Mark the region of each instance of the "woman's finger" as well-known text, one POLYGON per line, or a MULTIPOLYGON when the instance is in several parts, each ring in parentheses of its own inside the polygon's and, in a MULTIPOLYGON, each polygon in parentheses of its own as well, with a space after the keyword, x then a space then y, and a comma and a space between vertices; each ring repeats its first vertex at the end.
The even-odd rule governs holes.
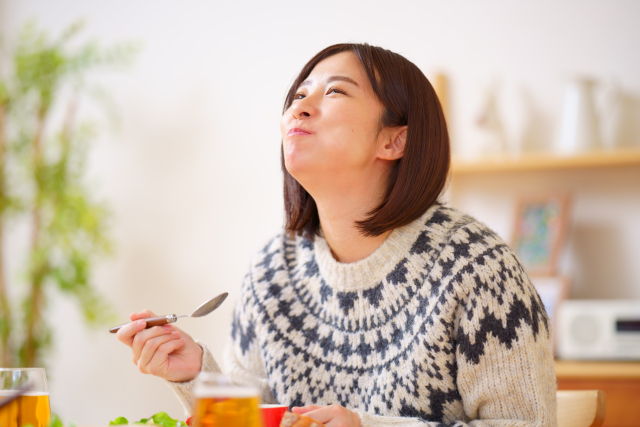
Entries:
POLYGON ((147 366, 154 357, 157 350, 161 345, 169 341, 173 340, 180 339, 180 334, 176 331, 171 332, 173 333, 165 334, 148 339, 145 343, 141 351, 140 356, 137 363, 140 372, 145 373, 150 373, 147 366))
POLYGON ((164 343, 159 346, 154 353, 154 355, 147 367, 148 373, 162 377, 169 373, 170 368, 169 355, 180 348, 185 344, 185 338, 177 338, 164 343))
POLYGON ((136 334, 140 331, 146 328, 146 322, 140 320, 151 317, 156 317, 154 313, 146 309, 141 312, 135 313, 130 314, 130 318, 131 322, 123 326, 118 330, 117 334, 117 338, 126 345, 130 347, 132 346, 133 339, 136 334))
POLYGON ((325 424, 334 419, 337 416, 333 412, 330 406, 323 406, 306 412, 303 414, 321 423, 325 424))
POLYGON ((305 415, 322 423, 328 427, 339 426, 360 427, 360 421, 358 415, 344 407, 340 405, 331 405, 329 406, 324 406, 305 413, 305 415))
POLYGON ((135 313, 131 313, 129 317, 131 321, 153 317, 157 317, 153 312, 147 309, 143 310, 143 311, 135 313))
POLYGON ((143 331, 146 327, 146 321, 142 320, 138 320, 129 323, 121 327, 118 331, 116 335, 119 340, 127 346, 132 347, 134 338, 139 332, 143 331))
POLYGON ((170 334, 173 330, 173 327, 170 325, 164 325, 162 326, 156 326, 148 329, 144 329, 140 331, 134 336, 133 341, 131 346, 132 350, 132 354, 133 362, 137 365, 143 348, 147 340, 158 336, 170 334))
POLYGON ((307 406, 299 407, 292 407, 291 410, 292 412, 303 415, 311 411, 316 410, 321 408, 321 406, 311 405, 305 405, 307 406))

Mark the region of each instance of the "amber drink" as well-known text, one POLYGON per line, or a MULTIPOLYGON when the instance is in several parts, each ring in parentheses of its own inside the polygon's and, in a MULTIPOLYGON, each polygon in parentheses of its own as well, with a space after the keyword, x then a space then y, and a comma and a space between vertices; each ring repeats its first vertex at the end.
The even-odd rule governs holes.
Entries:
POLYGON ((261 427, 262 423, 259 406, 260 402, 257 389, 252 387, 242 387, 231 385, 222 374, 200 373, 194 392, 196 399, 194 411, 194 427, 261 427))
POLYGON ((20 427, 28 425, 35 427, 46 427, 50 422, 51 416, 48 390, 44 368, 28 368, 12 369, 0 368, 0 402, 13 396, 17 393, 22 393, 19 397, 0 409, 0 427, 20 427))

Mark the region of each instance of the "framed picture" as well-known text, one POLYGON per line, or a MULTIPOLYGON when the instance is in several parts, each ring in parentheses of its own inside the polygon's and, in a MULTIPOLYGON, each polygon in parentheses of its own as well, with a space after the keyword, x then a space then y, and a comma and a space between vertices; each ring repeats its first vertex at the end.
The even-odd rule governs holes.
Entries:
POLYGON ((563 244, 567 228, 569 204, 569 197, 565 195, 549 195, 533 198, 523 198, 519 200, 516 213, 512 243, 512 247, 518 256, 528 274, 532 276, 552 276, 556 274, 559 255, 563 244))
POLYGON ((567 278, 563 277, 532 277, 532 282, 538 293, 550 320, 552 331, 552 339, 554 351, 555 352, 556 345, 555 332, 557 330, 556 323, 558 308, 562 301, 569 297, 569 282, 567 278))

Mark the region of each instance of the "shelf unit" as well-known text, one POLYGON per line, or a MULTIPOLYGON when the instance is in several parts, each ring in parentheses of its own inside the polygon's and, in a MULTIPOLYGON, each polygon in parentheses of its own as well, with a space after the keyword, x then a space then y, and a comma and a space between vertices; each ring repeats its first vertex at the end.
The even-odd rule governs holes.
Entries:
MULTIPOLYGON (((520 155, 498 155, 470 160, 454 158, 452 162, 451 175, 452 193, 475 185, 476 178, 491 178, 490 183, 499 186, 501 182, 518 181, 518 173, 530 173, 534 176, 549 174, 560 175, 553 178, 574 180, 576 188, 582 185, 579 180, 570 176, 570 171, 605 171, 612 168, 632 168, 635 177, 636 168, 640 168, 640 147, 624 149, 593 151, 566 156, 550 153, 524 153, 520 155)), ((606 415, 603 427, 640 427, 640 408, 638 397, 640 393, 640 362, 560 361, 555 362, 555 371, 559 390, 601 389, 606 392, 606 415)), ((638 197, 639 186, 630 196, 638 197)), ((482 188, 472 187, 476 191, 482 191, 482 188)), ((485 183, 484 179, 476 181, 485 183)), ((527 179, 523 174, 522 178, 527 179)))
POLYGON ((585 378, 600 379, 604 378, 615 379, 623 379, 632 380, 640 382, 640 362, 634 361, 613 361, 609 362, 595 361, 577 361, 555 360, 555 367, 556 377, 563 379, 581 379, 585 378))
POLYGON ((499 155, 471 160, 453 158, 451 172, 453 177, 469 175, 506 172, 545 171, 579 169, 587 169, 628 166, 640 166, 640 148, 594 151, 568 156, 561 156, 556 154, 542 153, 530 153, 519 155, 499 155))

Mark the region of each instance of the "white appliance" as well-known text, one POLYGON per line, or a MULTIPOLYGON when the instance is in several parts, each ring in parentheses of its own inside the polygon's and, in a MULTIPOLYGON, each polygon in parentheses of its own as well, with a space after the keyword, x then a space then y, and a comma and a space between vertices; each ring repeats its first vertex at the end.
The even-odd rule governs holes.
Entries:
POLYGON ((621 360, 640 360, 640 300, 564 300, 559 307, 556 325, 557 331, 557 354, 559 359, 621 360))

